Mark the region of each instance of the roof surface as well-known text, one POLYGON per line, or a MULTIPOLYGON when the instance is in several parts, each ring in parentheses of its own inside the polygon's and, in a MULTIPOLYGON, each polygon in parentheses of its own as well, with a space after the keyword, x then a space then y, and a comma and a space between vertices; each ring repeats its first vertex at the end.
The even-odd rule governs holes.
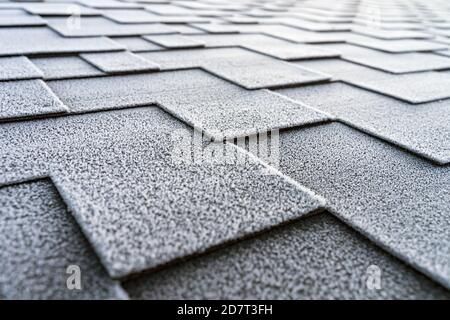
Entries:
POLYGON ((368 299, 401 298, 450 299, 450 4, 444 0, 425 1, 411 0, 381 1, 359 0, 324 1, 204 0, 82 0, 0 1, 0 299, 224 299, 368 299), (66 286, 72 268, 80 270, 82 289, 66 286))

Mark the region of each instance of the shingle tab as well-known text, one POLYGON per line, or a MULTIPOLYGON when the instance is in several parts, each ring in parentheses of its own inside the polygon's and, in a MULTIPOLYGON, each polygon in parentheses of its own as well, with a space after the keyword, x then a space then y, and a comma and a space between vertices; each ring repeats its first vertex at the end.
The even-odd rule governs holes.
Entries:
POLYGON ((0 56, 8 55, 62 53, 73 53, 99 51, 114 51, 123 50, 124 47, 115 42, 103 37, 94 37, 78 39, 73 39, 65 38, 61 36, 49 29, 44 27, 36 27, 34 28, 0 28, 0 56))
POLYGON ((421 31, 411 30, 387 30, 378 28, 362 27, 352 27, 352 32, 375 38, 390 40, 414 39, 428 39, 434 37, 427 33, 421 31))
POLYGON ((150 62, 130 52, 123 51, 121 52, 97 53, 93 53, 81 54, 80 57, 92 64, 102 71, 108 73, 125 73, 132 72, 155 71, 160 69, 158 65, 150 62))
POLYGON ((67 20, 63 18, 47 18, 49 26, 63 36, 68 37, 80 37, 103 36, 132 36, 148 34, 171 34, 175 32, 166 25, 156 23, 142 24, 123 24, 117 23, 102 17, 83 17, 80 28, 74 28, 67 24, 67 20))
POLYGON ((201 67, 212 73, 230 81, 247 89, 254 89, 278 87, 325 81, 329 79, 328 75, 321 73, 316 73, 299 67, 299 68, 281 61, 243 49, 237 48, 217 48, 219 49, 187 50, 180 50, 169 52, 152 52, 139 54, 143 57, 160 65, 163 70, 183 69, 188 68, 201 67))
POLYGON ((394 75, 362 66, 352 63, 336 59, 334 60, 327 60, 299 62, 300 66, 319 72, 326 72, 332 75, 334 79, 341 80, 354 85, 371 90, 411 103, 422 103, 440 100, 446 98, 450 98, 450 92, 448 89, 450 86, 450 75, 437 72, 431 72, 414 73, 394 75))
POLYGON ((47 180, 40 180, 0 188, 0 261, 0 295, 7 299, 126 299, 127 295, 123 290, 118 282, 110 279, 96 256, 52 184, 47 180), (77 265, 81 271, 81 282, 82 290, 69 290, 66 283, 69 275, 66 271, 68 267, 77 265))
POLYGON ((324 196, 329 201, 328 206, 345 221, 383 247, 450 289, 450 240, 448 230, 450 226, 448 217, 449 207, 448 201, 450 172, 450 167, 435 165, 342 124, 334 123, 298 130, 290 130, 280 134, 280 170, 284 173, 324 196))
POLYGON ((164 48, 148 41, 143 39, 142 37, 134 36, 131 37, 118 37, 110 38, 114 41, 124 46, 130 51, 135 52, 156 51, 163 50, 164 48))
POLYGON ((337 51, 341 53, 341 58, 345 60, 367 66, 373 68, 392 73, 405 73, 437 70, 446 69, 450 69, 450 59, 440 57, 434 54, 428 53, 404 53, 392 54, 388 53, 347 44, 325 44, 318 47, 337 51))
POLYGON ((34 262, 51 271, 65 261, 57 247, 52 258, 35 243, 51 245, 60 233, 71 233, 59 243, 73 239, 90 258, 91 266, 104 267, 108 272, 92 273, 92 283, 106 282, 78 297, 126 297, 124 291, 109 290, 120 285, 111 278, 136 277, 136 282, 126 284, 133 297, 249 298, 276 297, 309 298, 450 298, 441 292, 450 288, 449 188, 450 172, 450 57, 450 15, 443 1, 398 0, 375 4, 373 0, 260 1, 190 0, 0 0, 0 204, 8 199, 6 222, 0 222, 0 239, 6 239, 6 263, 0 266, 0 298, 28 296, 69 298, 76 295, 53 288, 60 275, 50 279, 46 270, 28 271, 34 262), (50 218, 35 226, 32 201, 46 218, 54 208, 62 216, 75 217, 73 228, 56 230, 50 218), (372 258, 379 262, 382 290, 367 290, 362 281, 372 258), (327 209, 314 223, 292 226, 292 232, 278 225, 327 209), (14 279, 7 273, 26 256, 25 273, 14 279), (30 249, 22 245, 30 239, 3 227, 14 225, 33 237, 30 249), (262 231, 268 231, 266 240, 253 239, 262 231), (80 228, 87 240, 71 231, 80 228), (29 277, 31 288, 20 289, 29 277), (39 200, 51 206, 49 210, 39 205, 39 200), (209 276, 205 267, 219 271, 209 276), (390 253, 409 265, 402 265, 390 253), (322 194, 311 192, 302 183, 322 194))
POLYGON ((349 43, 382 51, 393 53, 422 52, 439 50, 445 50, 446 46, 441 44, 425 40, 416 40, 412 39, 404 40, 384 40, 360 36, 360 37, 353 36, 355 37, 348 38, 347 41, 349 43))
POLYGON ((268 168, 251 158, 237 163, 233 155, 241 154, 234 146, 227 144, 213 144, 208 146, 208 151, 217 155, 210 161, 199 158, 195 162, 173 158, 178 139, 192 137, 192 130, 157 108, 131 109, 0 125, 1 152, 0 184, 13 180, 18 182, 28 176, 50 174, 59 191, 111 276, 119 277, 150 268, 156 267, 187 255, 198 253, 225 242, 240 238, 318 210, 323 204, 322 200, 306 189, 276 174, 267 174, 268 168), (23 137, 33 131, 33 141, 23 137))
POLYGON ((143 38, 151 42, 166 48, 171 49, 199 48, 206 45, 201 41, 196 40, 190 37, 178 35, 159 35, 157 36, 143 36, 143 38))
POLYGON ((112 0, 78 0, 76 1, 85 6, 100 9, 114 9, 143 8, 143 5, 142 5, 138 3, 133 3, 120 1, 112 0))
POLYGON ((226 250, 222 250, 147 276, 142 276, 124 283, 124 287, 133 299, 318 299, 448 299, 450 294, 429 280, 391 257, 336 219, 329 215, 319 214, 255 238, 239 243, 226 250), (370 267, 382 269, 383 290, 369 290, 364 280, 370 267), (335 279, 341 279, 338 284, 335 279))
POLYGON ((33 64, 41 70, 44 74, 44 78, 47 80, 64 79, 85 77, 98 76, 104 75, 104 73, 84 60, 77 56, 62 56, 58 57, 52 57, 34 58, 31 60, 33 64))
POLYGON ((77 3, 25 3, 22 7, 27 11, 32 14, 44 16, 71 16, 75 15, 80 16, 100 16, 101 12, 97 10, 76 4, 77 3))
POLYGON ((41 78, 43 77, 43 74, 32 64, 28 58, 21 56, 17 57, 10 57, 0 58, 0 80, 23 80, 41 78))
POLYGON ((88 110, 110 109, 134 106, 157 104, 184 121, 204 130, 211 136, 217 139, 240 136, 254 133, 260 130, 265 130, 302 125, 330 120, 329 116, 264 90, 249 91, 239 88, 199 70, 189 70, 189 71, 169 72, 128 76, 50 82, 49 85, 72 111, 76 112, 88 110))
POLYGON ((46 84, 41 80, 23 80, 19 81, 4 81, 0 82, 0 120, 23 117, 59 113, 67 112, 67 108, 63 104, 54 94, 46 84))
POLYGON ((38 16, 23 14, 10 14, 12 15, 1 14, 0 17, 0 27, 14 27, 37 26, 44 26, 47 24, 45 20, 38 16))
POLYGON ((223 35, 219 36, 215 35, 200 35, 190 36, 190 38, 199 40, 205 43, 209 47, 217 47, 238 46, 267 55, 284 60, 295 60, 308 59, 325 58, 338 57, 339 53, 335 51, 320 48, 315 46, 304 44, 297 44, 267 36, 255 34, 248 35, 244 34, 242 35, 223 35))
POLYGON ((131 24, 142 23, 179 23, 177 24, 186 23, 205 23, 209 22, 209 18, 204 18, 192 15, 178 16, 163 16, 152 13, 148 11, 142 10, 119 10, 115 9, 113 10, 103 10, 104 16, 114 21, 121 23, 131 24))
POLYGON ((416 153, 442 164, 450 163, 450 115, 446 111, 448 107, 448 102, 438 102, 419 105, 412 105, 342 83, 335 83, 290 89, 285 89, 278 92, 300 102, 313 107, 326 113, 332 114, 343 121, 372 134, 408 149, 412 152, 416 153))

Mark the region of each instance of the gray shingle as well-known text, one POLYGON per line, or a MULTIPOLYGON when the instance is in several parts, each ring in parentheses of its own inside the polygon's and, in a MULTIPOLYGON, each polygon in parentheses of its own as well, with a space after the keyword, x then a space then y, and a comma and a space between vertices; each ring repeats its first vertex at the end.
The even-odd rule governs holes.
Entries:
POLYGON ((320 45, 319 47, 337 51, 342 53, 341 59, 353 62, 384 71, 394 73, 405 73, 436 70, 446 69, 450 69, 450 59, 437 56, 431 53, 404 53, 392 54, 388 53, 347 44, 329 44, 325 45, 320 45))
POLYGON ((122 50, 125 48, 107 38, 101 37, 96 37, 77 39, 73 39, 65 38, 61 36, 49 29, 44 27, 34 27, 32 28, 0 28, 0 56, 9 55, 31 54, 68 53, 73 53, 99 51, 113 51, 122 50))
POLYGON ((434 101, 450 97, 450 77, 448 74, 430 71, 428 72, 414 73, 394 75, 362 66, 352 63, 336 59, 334 60, 324 60, 299 62, 300 66, 319 72, 326 72, 332 75, 334 79, 342 80, 348 83, 412 103, 422 103, 434 101))
POLYGON ((237 26, 233 24, 223 24, 213 23, 210 23, 206 24, 189 24, 194 27, 212 34, 234 34, 239 32, 239 30, 237 26))
POLYGON ((169 27, 160 23, 140 24, 123 24, 117 23, 102 17, 83 17, 81 21, 81 28, 74 28, 67 24, 67 19, 63 18, 47 18, 49 26, 63 36, 68 37, 80 37, 103 36, 132 36, 148 34, 167 34, 176 33, 169 27))
POLYGON ((304 44, 298 44, 274 38, 266 35, 250 34, 240 34, 238 35, 196 35, 190 36, 190 38, 202 41, 209 47, 217 47, 238 46, 267 55, 284 60, 295 60, 308 59, 325 58, 338 57, 339 53, 335 51, 320 48, 315 46, 304 44))
POLYGON ((163 70, 183 69, 188 68, 201 67, 212 73, 243 87, 249 89, 270 88, 326 81, 330 77, 322 73, 315 73, 311 71, 291 65, 281 61, 243 49, 237 48, 217 48, 219 49, 187 50, 180 50, 169 52, 152 52, 139 54, 143 57, 160 65, 163 70))
MULTIPOLYGON (((72 213, 88 240, 78 241, 83 254, 91 250, 89 262, 108 273, 92 274, 92 284, 105 280, 99 291, 110 294, 111 277, 137 276, 141 286, 127 285, 134 295, 208 297, 250 297, 412 298, 443 297, 437 286, 416 274, 423 273, 450 289, 449 187, 450 173, 450 97, 449 20, 446 6, 400 0, 375 6, 370 0, 357 4, 352 0, 234 2, 203 0, 46 0, 0 0, 0 205, 8 199, 6 222, 0 224, 0 238, 7 236, 7 262, 0 269, 0 298, 20 297, 21 284, 29 278, 32 297, 56 297, 59 292, 45 270, 29 272, 32 262, 50 270, 65 262, 58 250, 51 257, 39 247, 13 249, 27 241, 20 233, 5 231, 5 226, 26 224, 25 232, 48 245, 48 236, 61 238, 49 219, 33 226, 33 205, 28 197, 20 198, 22 188, 37 202, 50 205, 52 210, 35 206, 46 218, 58 204, 71 210, 55 210, 70 218, 72 213), (372 256, 383 271, 381 292, 364 290, 361 278, 372 256), (324 214, 307 227, 291 226, 299 235, 274 226, 323 209, 324 205, 346 225, 324 214), (269 137, 269 145, 259 144, 261 160, 279 169, 279 150, 283 173, 265 166, 238 147, 246 147, 255 153, 257 134, 269 137), (25 273, 13 280, 9 270, 25 256, 25 273), (229 242, 250 236, 246 244, 255 254, 229 242), (323 194, 328 201, 302 187, 303 183, 323 194), (189 150, 192 134, 204 133, 189 150), (265 240, 254 239, 257 233, 268 228, 265 240), (383 251, 392 253, 410 266, 405 267, 383 251), (207 252, 223 245, 227 249, 211 255, 207 252), (140 271, 150 272, 151 276, 138 277, 140 271), (205 267, 221 271, 209 275, 205 267), (198 151, 206 151, 198 163, 198 151), (185 163, 175 155, 190 159, 185 163), (277 137, 281 129, 281 148, 277 137), (322 240, 317 235, 326 230, 322 240), (202 253, 198 260, 188 260, 202 253), (59 199, 54 185, 64 200, 59 199)), ((61 230, 69 235, 57 244, 71 239, 73 229, 61 230)), ((85 297, 98 291, 88 289, 85 297)))
POLYGON ((349 43, 382 51, 393 53, 399 53, 416 52, 427 51, 444 50, 447 46, 426 40, 416 40, 412 39, 404 40, 384 40, 367 37, 359 36, 354 36, 347 39, 349 43))
POLYGON ((290 225, 219 251, 150 275, 139 277, 123 284, 132 298, 145 299, 337 299, 449 299, 448 292, 387 254, 329 214, 318 214, 290 225), (366 287, 367 270, 371 265, 379 267, 381 272, 382 286, 381 290, 371 290, 366 287))
POLYGON ((329 120, 329 116, 264 90, 249 91, 239 88, 199 70, 188 70, 184 71, 102 78, 65 81, 48 82, 50 86, 70 109, 75 112, 89 110, 122 108, 128 106, 136 106, 157 104, 184 121, 204 130, 216 139, 220 139, 224 136, 233 137, 253 133, 259 130, 266 130, 307 124, 329 120))
POLYGON ((146 10, 163 16, 167 16, 188 15, 192 14, 192 10, 178 6, 176 6, 165 4, 151 4, 153 5, 146 6, 146 10))
POLYGON ((42 80, 22 80, 20 81, 4 81, 0 82, 0 120, 15 118, 67 112, 67 108, 62 103, 42 80))
POLYGON ((387 30, 422 30, 425 28, 422 24, 414 22, 384 22, 380 23, 379 21, 368 20, 354 19, 354 23, 357 24, 362 25, 366 27, 377 28, 387 30))
POLYGON ((205 34, 206 32, 192 27, 188 25, 178 24, 174 24, 170 26, 172 27, 170 28, 177 32, 183 34, 205 34))
POLYGON ((448 49, 446 50, 439 51, 433 52, 436 54, 448 57, 450 57, 450 49, 448 49))
POLYGON ((156 267, 187 255, 198 253, 228 241, 234 240, 318 210, 323 204, 321 199, 302 187, 276 174, 267 174, 267 168, 252 158, 238 163, 235 157, 241 153, 233 146, 228 144, 213 144, 208 146, 208 150, 216 155, 216 161, 180 161, 174 157, 176 138, 192 138, 192 130, 157 108, 131 109, 0 125, 1 146, 0 184, 13 180, 17 181, 32 176, 50 174, 62 196, 111 276, 120 277, 150 268, 156 267), (25 139, 29 132, 33 132, 33 140, 25 139))
POLYGON ((181 16, 163 16, 152 13, 148 11, 142 10, 119 10, 116 9, 112 10, 104 10, 102 11, 105 17, 120 23, 132 24, 141 23, 200 23, 204 23, 209 22, 209 19, 191 15, 181 16))
POLYGON ((300 102, 335 116, 343 121, 372 134, 403 147, 415 153, 442 164, 450 163, 450 115, 446 111, 448 107, 448 102, 439 102, 417 105, 412 105, 342 83, 335 83, 282 90, 278 92, 300 102))
POLYGON ((64 79, 85 77, 100 76, 105 74, 101 71, 77 56, 61 56, 59 57, 51 57, 35 58, 31 59, 32 63, 38 67, 44 74, 44 78, 47 80, 64 79))
POLYGON ((175 49, 196 48, 203 47, 206 45, 201 41, 199 41, 190 37, 178 35, 159 35, 155 36, 143 36, 143 38, 151 42, 166 48, 171 49, 175 49))
POLYGON ((173 5, 165 4, 153 4, 145 7, 147 11, 158 14, 162 16, 187 16, 194 15, 206 17, 225 16, 230 16, 233 14, 230 12, 226 12, 218 10, 211 9, 198 11, 199 10, 194 10, 187 8, 183 8, 179 3, 177 6, 173 5))
POLYGON ((0 261, 0 295, 7 299, 126 299, 127 295, 116 281, 110 279, 74 220, 70 215, 56 190, 48 180, 40 180, 0 188, 0 261), (77 265, 81 271, 81 290, 68 290, 66 282, 69 276, 66 271, 70 265, 77 265))
POLYGON ((365 27, 358 26, 352 28, 352 32, 375 38, 390 40, 414 39, 428 39, 434 37, 427 33, 421 31, 413 30, 389 30, 377 28, 365 27))
POLYGON ((120 52, 94 53, 81 54, 80 57, 87 61, 98 68, 102 71, 108 73, 127 73, 132 72, 155 71, 159 70, 159 66, 144 59, 130 52, 126 51, 120 52))
POLYGON ((114 9, 143 8, 143 5, 138 3, 133 3, 120 1, 110 0, 78 0, 76 1, 85 6, 100 9, 114 9))
POLYGON ((314 22, 305 20, 289 18, 277 18, 272 22, 276 22, 281 24, 310 31, 323 32, 347 31, 351 31, 351 24, 339 23, 340 24, 324 23, 314 22))
POLYGON ((31 63, 29 59, 23 56, 17 57, 8 57, 0 58, 0 80, 21 80, 41 78, 43 77, 43 74, 31 63))
POLYGON ((37 15, 46 16, 70 16, 74 15, 85 16, 100 16, 101 12, 97 10, 80 5, 76 3, 27 3, 22 5, 23 8, 30 13, 37 15))
POLYGON ((110 38, 114 41, 119 43, 127 48, 127 50, 134 52, 155 51, 163 50, 164 48, 148 41, 143 39, 143 38, 135 36, 136 37, 118 37, 110 38))
POLYGON ((345 221, 381 246, 428 275, 450 289, 450 240, 448 231, 450 227, 448 198, 449 192, 450 167, 435 165, 342 124, 333 123, 297 130, 290 130, 280 134, 280 170, 285 174, 323 195, 328 201, 328 206, 345 221))
POLYGON ((37 26, 44 26, 47 24, 45 20, 38 16, 28 15, 24 14, 20 14, 6 15, 2 14, 1 16, 0 14, 0 27, 14 27, 37 26))

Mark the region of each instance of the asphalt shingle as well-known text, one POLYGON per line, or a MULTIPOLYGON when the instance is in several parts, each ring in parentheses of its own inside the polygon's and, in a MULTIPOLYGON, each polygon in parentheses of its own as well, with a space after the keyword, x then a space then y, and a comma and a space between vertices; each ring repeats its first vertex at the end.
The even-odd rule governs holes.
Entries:
POLYGON ((73 218, 71 216, 55 188, 47 179, 14 185, 0 187, 0 261, 0 295, 5 299, 127 299, 127 294, 123 290, 118 282, 110 279, 73 218), (79 266, 81 273, 81 290, 68 290, 67 283, 69 266, 79 266))
POLYGON ((428 39, 434 37, 429 34, 422 31, 412 30, 388 30, 377 28, 363 27, 353 27, 352 32, 363 35, 386 40, 391 40, 414 39, 428 39))
POLYGON ((84 60, 77 56, 61 56, 59 57, 51 57, 35 58, 31 59, 32 63, 39 69, 42 71, 46 80, 66 79, 75 78, 79 78, 96 76, 100 76, 104 75, 104 73, 84 60))
POLYGON ((325 45, 320 45, 319 48, 324 48, 340 52, 342 59, 373 68, 384 71, 397 74, 414 72, 450 69, 450 59, 427 53, 404 53, 392 54, 347 44, 329 44, 325 45))
POLYGON ((448 203, 450 171, 450 167, 435 165, 342 124, 333 123, 297 130, 290 130, 280 133, 280 171, 325 197, 328 201, 327 206, 345 221, 384 248, 450 289, 450 240, 448 231, 450 227, 448 217, 449 207, 448 203))
POLYGON ((158 65, 150 62, 144 59, 139 56, 127 51, 123 51, 119 52, 91 53, 80 54, 80 57, 87 61, 99 69, 104 72, 113 74, 118 73, 127 73, 149 71, 155 71, 160 69, 158 65))
POLYGON ((445 50, 446 46, 444 45, 433 42, 426 40, 416 40, 412 39, 402 40, 384 40, 361 36, 353 36, 349 38, 346 41, 352 44, 377 50, 393 53, 421 52, 440 50, 445 50))
POLYGON ((190 36, 190 38, 204 42, 209 47, 217 47, 238 46, 267 55, 284 60, 297 60, 306 59, 327 58, 338 57, 339 53, 335 51, 324 49, 310 45, 304 44, 298 44, 274 38, 269 36, 254 34, 249 35, 245 34, 240 35, 223 35, 219 36, 213 35, 200 35, 190 36))
POLYGON ((244 49, 236 48, 216 48, 218 49, 186 50, 179 50, 168 52, 157 52, 141 53, 140 55, 145 58, 160 65, 162 70, 171 70, 201 67, 214 74, 220 77, 230 81, 247 89, 271 88, 296 85, 308 83, 322 82, 329 79, 328 75, 321 73, 317 73, 268 57, 244 49))
POLYGON ((192 15, 180 16, 163 16, 152 13, 148 11, 142 10, 119 10, 115 9, 113 10, 103 10, 104 16, 110 19, 119 23, 133 24, 140 23, 179 23, 177 24, 186 23, 205 23, 209 22, 209 18, 204 18, 192 15))
POLYGON ((143 38, 151 42, 168 49, 177 49, 198 48, 206 46, 202 41, 198 41, 190 37, 178 35, 158 35, 156 36, 143 36, 143 38))
POLYGON ((45 20, 38 16, 30 15, 20 11, 14 11, 9 14, 3 13, 1 12, 7 10, 0 10, 0 27, 16 27, 39 26, 44 26, 48 23, 45 20))
POLYGON ((124 49, 124 47, 113 41, 107 38, 101 37, 95 37, 75 39, 66 38, 59 35, 53 31, 45 27, 31 27, 29 28, 0 28, 0 56, 10 55, 33 54, 80 53, 81 52, 116 51, 124 49))
POLYGON ((164 48, 148 41, 143 39, 144 38, 140 37, 134 36, 136 37, 118 37, 110 38, 114 41, 124 46, 130 51, 135 52, 152 51, 156 51, 163 50, 164 48))
POLYGON ((401 74, 394 75, 356 64, 336 59, 329 60, 307 61, 297 63, 301 66, 317 72, 326 72, 332 75, 335 80, 339 80, 389 96, 411 103, 424 103, 443 99, 450 98, 450 75, 432 71, 428 72, 401 74))
POLYGON ((114 77, 49 82, 50 86, 69 108, 74 112, 90 110, 116 109, 131 106, 138 106, 156 104, 182 120, 206 131, 207 134, 217 139, 240 136, 266 130, 302 125, 330 120, 329 116, 264 90, 253 91, 249 92, 199 70, 188 70, 184 71, 114 77))
POLYGON ((121 108, 129 106, 138 106, 156 104, 188 123, 205 130, 207 134, 217 139, 240 136, 266 130, 302 125, 330 120, 328 116, 298 103, 293 102, 265 90, 247 91, 199 70, 188 70, 184 71, 136 75, 49 82, 50 86, 68 107, 74 112, 121 108))
POLYGON ((122 284, 134 298, 349 298, 450 298, 450 244, 448 215, 450 211, 450 58, 450 16, 444 1, 395 0, 376 4, 371 0, 262 1, 158 0, 0 0, 0 262, 0 298, 128 298, 122 284), (65 285, 65 264, 78 259, 87 277, 82 292, 70 292, 65 285), (368 290, 365 280, 372 267, 381 272, 381 290, 368 290), (308 219, 306 215, 328 210, 308 219))
POLYGON ((41 80, 23 80, 19 81, 0 81, 0 120, 5 120, 13 118, 27 117, 31 116, 61 113, 67 112, 67 108, 64 105, 45 83, 41 80))
POLYGON ((168 269, 124 283, 124 287, 132 298, 139 299, 412 299, 449 299, 449 294, 434 283, 388 255, 332 216, 325 214, 319 214, 250 240, 245 241, 224 250, 194 259, 168 269), (366 285, 367 277, 373 268, 380 271, 382 282, 382 290, 370 290, 366 285), (342 279, 337 285, 335 279, 342 279))
POLYGON ((67 19, 63 18, 46 18, 50 27, 65 37, 81 37, 104 36, 132 36, 148 34, 169 34, 176 33, 169 27, 160 23, 137 24, 120 24, 102 17, 82 17, 80 28, 75 28, 67 24, 67 19))
POLYGON ((100 16, 101 12, 97 10, 90 8, 74 3, 27 3, 22 5, 22 8, 32 14, 44 16, 70 16, 74 15, 81 16, 100 16))
POLYGON ((211 144, 203 151, 217 155, 209 161, 206 154, 191 161, 187 158, 174 158, 174 148, 179 148, 178 139, 192 138, 192 130, 159 109, 151 107, 131 110, 123 110, 0 125, 1 154, 0 184, 49 174, 111 276, 119 277, 165 264, 175 259, 201 252, 225 242, 240 238, 318 210, 323 206, 323 200, 299 185, 276 174, 266 174, 271 170, 252 158, 245 161, 235 162, 241 151, 228 144, 211 144), (24 139, 30 132, 34 132, 32 140, 24 139))
POLYGON ((450 115, 446 112, 449 103, 445 101, 418 105, 412 105, 342 83, 327 84, 280 90, 279 93, 329 114, 335 115, 339 119, 355 127, 398 145, 415 153, 442 164, 450 163, 450 115))
POLYGON ((0 58, 0 80, 23 80, 41 78, 43 77, 43 74, 31 63, 29 59, 23 56, 17 57, 8 57, 0 58))

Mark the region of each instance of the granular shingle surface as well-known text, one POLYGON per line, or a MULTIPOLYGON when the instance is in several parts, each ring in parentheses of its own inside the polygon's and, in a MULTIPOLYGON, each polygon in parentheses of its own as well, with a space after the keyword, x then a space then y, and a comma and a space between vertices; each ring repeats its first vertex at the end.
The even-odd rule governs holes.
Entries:
POLYGON ((126 282, 124 286, 133 298, 146 299, 324 299, 400 299, 413 297, 417 299, 449 298, 449 294, 425 278, 418 275, 328 214, 318 214, 256 238, 245 241, 227 250, 223 250, 139 279, 126 282), (383 284, 388 290, 368 290, 364 285, 367 267, 376 265, 383 270, 383 284), (342 279, 337 286, 334 281, 337 278, 342 279))
POLYGON ((158 52, 140 53, 141 56, 160 65, 163 70, 170 70, 200 67, 210 72, 230 81, 247 89, 253 89, 279 87, 327 81, 330 77, 323 73, 318 73, 305 69, 240 48, 221 48, 217 49, 187 50, 180 50, 168 52, 158 52))
POLYGON ((127 295, 118 282, 110 279, 73 218, 67 210, 66 206, 49 180, 41 180, 2 187, 0 187, 0 258, 2 262, 0 266, 0 296, 8 299, 126 299, 127 295), (78 266, 82 272, 84 280, 82 290, 66 290, 67 272, 74 265, 78 266))
POLYGON ((84 59, 102 71, 108 73, 119 73, 151 71, 155 71, 160 69, 158 65, 150 62, 130 52, 122 51, 121 52, 97 53, 87 53, 79 55, 84 59))
POLYGON ((217 161, 179 161, 172 155, 175 147, 187 152, 176 144, 179 138, 190 139, 193 131, 158 108, 150 108, 123 110, 27 122, 20 125, 6 124, 0 127, 3 150, 1 169, 3 173, 0 184, 45 175, 50 175, 111 276, 119 277, 167 263, 174 259, 206 250, 227 241, 233 240, 296 218, 319 209, 323 204, 320 198, 275 174, 265 174, 265 167, 252 159, 241 164, 233 159, 236 149, 232 145, 214 144, 204 151, 202 159, 210 153, 222 151, 225 155, 216 155, 217 161), (18 143, 28 131, 34 133, 33 141, 18 143), (126 146, 128 155, 120 151, 126 146), (21 163, 21 170, 14 169, 21 163), (54 146, 65 146, 59 149, 54 146))
POLYGON ((442 73, 430 71, 431 72, 414 73, 394 75, 349 62, 336 59, 311 61, 299 62, 298 65, 319 72, 326 72, 331 75, 336 80, 340 80, 402 100, 411 103, 422 103, 440 100, 446 98, 450 98, 450 92, 448 89, 450 85, 450 76, 442 73))
POLYGON ((23 80, 19 81, 0 81, 0 120, 5 120, 11 118, 16 118, 58 113, 66 112, 67 108, 42 80, 23 80))
POLYGON ((17 57, 8 57, 0 58, 0 81, 7 80, 23 80, 41 78, 43 77, 43 74, 32 64, 28 58, 21 56, 17 57))
POLYGON ((157 104, 180 119, 194 126, 205 130, 207 134, 217 139, 241 136, 255 133, 260 130, 268 130, 326 121, 330 119, 328 115, 265 90, 248 91, 212 76, 201 70, 180 71, 138 75, 123 77, 94 78, 90 79, 59 81, 50 82, 50 86, 73 112, 88 110, 116 109, 128 106, 137 106, 157 104))
POLYGON ((349 127, 342 124, 334 123, 301 130, 294 130, 281 133, 280 142, 280 171, 314 190, 325 197, 331 210, 376 242, 450 288, 450 247, 448 209, 448 203, 450 171, 449 167, 432 164, 349 127))
POLYGON ((101 70, 93 66, 78 56, 61 56, 59 57, 45 57, 35 58, 31 59, 32 63, 40 70, 42 71, 46 80, 63 79, 70 79, 83 77, 96 76, 100 76, 104 74, 101 70))
POLYGON ((413 52, 415 53, 392 54, 347 44, 325 44, 318 47, 337 51, 341 53, 341 58, 345 60, 383 71, 397 74, 414 72, 438 70, 443 69, 450 69, 450 59, 430 54, 413 52))
POLYGON ((44 54, 67 53, 72 53, 100 51, 115 51, 124 49, 124 47, 107 38, 99 37, 93 37, 78 39, 72 39, 63 37, 46 27, 38 27, 34 28, 0 28, 0 56, 27 54, 44 54))
POLYGON ((444 0, 350 0, 278 1, 255 0, 0 0, 0 299, 206 299, 210 298, 257 299, 450 299, 450 89, 450 5, 444 0), (70 291, 68 265, 80 266, 82 291, 70 291))
POLYGON ((334 115, 346 123, 408 149, 412 152, 416 153, 443 164, 450 164, 450 133, 448 107, 448 103, 444 101, 417 105, 412 105, 362 89, 341 83, 334 83, 301 88, 285 89, 278 92, 300 102, 330 114, 334 115))
POLYGON ((143 24, 120 24, 102 17, 84 17, 80 22, 82 23, 82 27, 71 27, 71 25, 67 23, 67 19, 61 18, 48 18, 49 26, 65 37, 80 37, 103 36, 132 36, 146 34, 167 34, 176 33, 168 27, 162 24, 153 23, 143 24))

